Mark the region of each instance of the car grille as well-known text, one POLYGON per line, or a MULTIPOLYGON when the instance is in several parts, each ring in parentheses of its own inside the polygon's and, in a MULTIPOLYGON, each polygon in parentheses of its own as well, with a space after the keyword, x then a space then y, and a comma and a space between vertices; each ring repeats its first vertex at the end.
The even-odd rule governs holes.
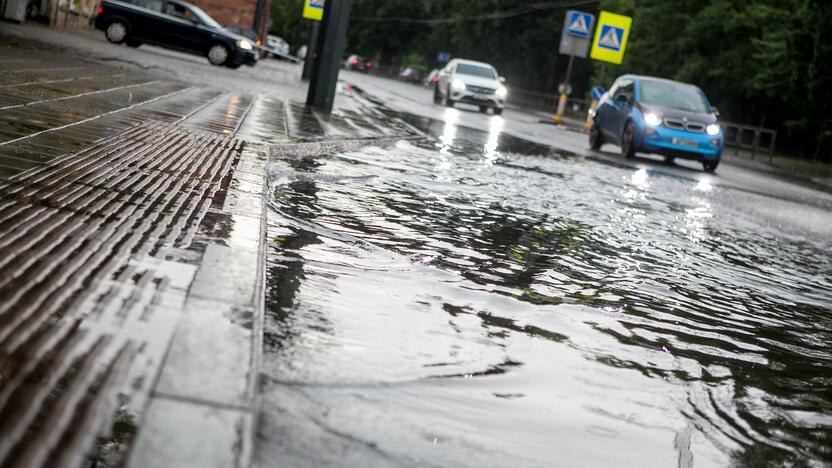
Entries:
POLYGON ((695 133, 701 133, 705 131, 705 124, 698 122, 687 122, 678 119, 666 118, 664 121, 665 126, 672 129, 680 130, 684 130, 695 133))
POLYGON ((476 93, 483 94, 494 94, 496 90, 492 88, 483 87, 477 86, 470 86, 470 85, 466 87, 469 91, 476 93))

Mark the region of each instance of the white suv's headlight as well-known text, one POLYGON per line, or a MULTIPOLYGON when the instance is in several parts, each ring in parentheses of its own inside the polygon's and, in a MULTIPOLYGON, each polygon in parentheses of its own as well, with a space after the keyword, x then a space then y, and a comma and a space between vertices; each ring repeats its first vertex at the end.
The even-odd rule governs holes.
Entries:
POLYGON ((458 79, 454 79, 451 85, 452 89, 458 91, 462 91, 466 89, 466 85, 465 84, 462 80, 458 79))
POLYGON ((237 43, 238 47, 239 47, 244 50, 252 50, 253 46, 251 42, 246 39, 239 39, 237 43))
POLYGON ((652 112, 650 112, 645 115, 644 119, 646 124, 650 126, 657 126, 661 124, 662 120, 658 115, 652 112))
POLYGON ((716 135, 720 132, 720 128, 719 124, 711 124, 706 127, 707 134, 712 136, 716 135))
POLYGON ((503 86, 501 86, 501 87, 497 89, 495 93, 498 98, 505 98, 507 95, 507 88, 503 86))

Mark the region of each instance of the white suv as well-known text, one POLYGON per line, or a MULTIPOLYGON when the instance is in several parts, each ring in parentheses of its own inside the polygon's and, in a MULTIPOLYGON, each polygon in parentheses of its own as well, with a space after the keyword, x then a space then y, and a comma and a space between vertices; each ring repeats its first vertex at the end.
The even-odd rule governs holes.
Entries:
POLYGON ((459 59, 454 59, 447 64, 445 68, 441 70, 434 91, 434 103, 451 107, 457 102, 479 106, 480 112, 485 112, 488 108, 492 108, 495 115, 500 115, 504 107, 507 91, 504 85, 505 79, 499 75, 494 67, 485 63, 459 59))

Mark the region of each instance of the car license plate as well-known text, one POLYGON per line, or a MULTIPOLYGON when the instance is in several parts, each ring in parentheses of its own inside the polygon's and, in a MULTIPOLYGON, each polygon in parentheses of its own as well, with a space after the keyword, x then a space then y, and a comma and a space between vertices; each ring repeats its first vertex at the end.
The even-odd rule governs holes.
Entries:
POLYGON ((699 146, 697 142, 696 141, 680 138, 675 137, 671 140, 673 144, 690 147, 697 147, 699 146))

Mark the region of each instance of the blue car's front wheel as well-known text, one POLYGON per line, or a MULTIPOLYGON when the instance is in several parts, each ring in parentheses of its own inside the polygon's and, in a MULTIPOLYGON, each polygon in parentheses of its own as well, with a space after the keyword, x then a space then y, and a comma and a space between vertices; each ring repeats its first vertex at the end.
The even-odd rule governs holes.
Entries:
POLYGON ((716 160, 707 160, 703 161, 703 169, 707 172, 714 172, 716 169, 719 163, 719 159, 714 159, 716 160))
POLYGON ((628 121, 625 125, 623 132, 622 131, 621 144, 620 143, 622 155, 626 158, 631 158, 635 156, 635 132, 636 132, 634 123, 632 121, 628 121))

